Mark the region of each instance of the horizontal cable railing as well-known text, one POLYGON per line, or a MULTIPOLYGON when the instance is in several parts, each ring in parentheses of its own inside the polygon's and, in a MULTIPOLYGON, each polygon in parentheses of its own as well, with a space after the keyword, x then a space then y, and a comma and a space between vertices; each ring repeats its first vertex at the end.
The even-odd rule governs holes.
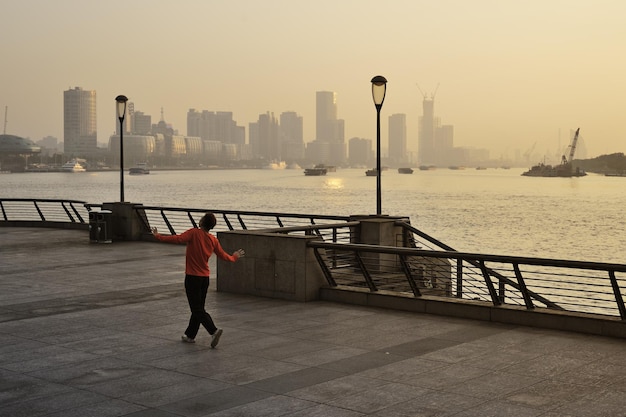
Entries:
POLYGON ((44 225, 63 224, 88 225, 88 211, 84 201, 55 199, 36 199, 14 198, 1 198, 0 203, 1 216, 0 219, 0 225, 21 223, 28 224, 40 224, 44 225))
MULTIPOLYGON (((459 252, 415 228, 406 221, 396 221, 402 232, 397 237, 397 246, 360 245, 359 223, 346 216, 339 216, 224 210, 211 210, 219 218, 215 231, 238 230, 252 230, 272 233, 314 235, 321 239, 309 241, 329 285, 365 288, 371 291, 389 291, 416 297, 427 295, 484 301, 497 305, 518 305, 528 309, 545 308, 572 312, 600 314, 619 317, 626 321, 626 307, 621 293, 626 281, 626 265, 551 259, 491 255, 459 252)), ((0 198, 0 225, 88 228, 89 212, 102 208, 103 204, 90 204, 76 200, 0 198)), ((180 233, 191 227, 196 227, 206 209, 175 208, 137 205, 134 209, 144 222, 146 232, 152 227, 158 227, 162 233, 180 233)))
POLYGON ((626 281, 626 265, 616 264, 492 255, 446 251, 353 244, 339 244, 311 240, 308 246, 313 247, 329 285, 364 288, 374 291, 384 290, 417 297, 432 295, 484 301, 497 305, 519 305, 528 309, 547 308, 571 312, 581 312, 617 316, 626 320, 626 311, 621 291, 626 281))
POLYGON ((208 210, 214 213, 217 219, 217 224, 213 231, 240 230, 257 230, 290 227, 306 227, 330 221, 346 222, 350 218, 346 216, 334 216, 303 214, 224 210, 216 210, 181 208, 150 206, 138 206, 135 210, 142 210, 145 214, 148 223, 145 227, 156 227, 163 233, 176 234, 184 231, 191 227, 197 227, 200 219, 208 210))

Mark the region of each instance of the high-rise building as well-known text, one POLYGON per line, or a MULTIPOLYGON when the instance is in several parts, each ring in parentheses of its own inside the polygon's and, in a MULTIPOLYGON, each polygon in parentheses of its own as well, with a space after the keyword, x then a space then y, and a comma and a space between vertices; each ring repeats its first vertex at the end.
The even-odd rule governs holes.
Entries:
POLYGON ((283 159, 289 162, 298 161, 304 158, 303 124, 303 118, 295 112, 291 111, 281 113, 280 118, 279 134, 281 146, 281 154, 283 159))
POLYGON ((371 163, 373 158, 372 141, 371 139, 367 139, 355 137, 350 139, 348 143, 349 151, 349 159, 350 165, 354 167, 361 166, 366 166, 371 163))
POLYGON ((250 144, 253 150, 255 156, 269 160, 282 160, 281 149, 279 139, 279 124, 273 113, 267 112, 264 114, 260 114, 257 122, 250 123, 249 131, 250 133, 250 144))
POLYGON ((151 133, 151 129, 152 125, 151 120, 151 116, 147 115, 140 111, 134 111, 130 116, 130 120, 131 130, 133 134, 143 135, 147 135, 151 133))
POLYGON ((324 141, 332 143, 344 142, 344 121, 337 118, 336 92, 318 91, 316 94, 316 140, 324 141))
POLYGON ((388 146, 389 160, 392 163, 400 163, 407 162, 407 144, 406 121, 406 114, 394 114, 389 117, 388 131, 389 130, 388 136, 389 140, 388 146))
POLYGON ((219 141, 225 144, 228 143, 241 145, 245 144, 245 127, 238 126, 233 119, 233 112, 215 112, 204 110, 200 113, 194 109, 190 109, 187 114, 187 135, 200 137, 204 140, 215 141, 219 141))
POLYGON ((97 151, 97 139, 96 90, 84 90, 78 86, 74 88, 64 91, 64 151, 68 156, 79 157, 89 157, 94 155, 97 151))
POLYGON ((423 114, 419 120, 418 151, 418 160, 421 165, 428 165, 436 163, 435 148, 435 131, 436 123, 434 115, 434 98, 430 98, 424 97, 423 102, 423 114))
POLYGON ((345 162, 346 150, 344 135, 345 124, 343 119, 337 119, 337 115, 336 92, 318 91, 316 94, 316 140, 308 144, 306 155, 308 159, 312 159, 317 163, 324 163, 338 165, 345 162))

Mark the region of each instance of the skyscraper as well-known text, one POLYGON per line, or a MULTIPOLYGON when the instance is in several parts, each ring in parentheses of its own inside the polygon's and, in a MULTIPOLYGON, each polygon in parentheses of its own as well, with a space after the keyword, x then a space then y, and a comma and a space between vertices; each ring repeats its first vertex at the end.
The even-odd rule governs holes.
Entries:
POLYGON ((428 98, 425 96, 423 100, 423 115, 419 120, 418 158, 420 164, 425 165, 436 164, 435 145, 435 131, 436 123, 434 115, 434 98, 428 98))
POLYGON ((345 162, 346 150, 344 135, 344 120, 337 118, 336 92, 318 91, 316 94, 316 140, 307 146, 307 158, 315 161, 319 163, 341 164, 345 162))
POLYGON ((75 157, 86 157, 94 155, 97 151, 96 96, 96 90, 84 90, 78 86, 74 88, 64 91, 64 150, 67 155, 75 157))
POLYGON ((283 159, 289 162, 301 160, 304 156, 303 125, 303 118, 295 112, 291 111, 280 113, 280 124, 279 128, 280 134, 281 154, 283 159))
POLYGON ((334 143, 344 143, 344 121, 337 118, 336 92, 321 91, 317 91, 316 94, 316 140, 334 143))
POLYGON ((407 146, 406 123, 406 114, 394 114, 389 117, 389 123, 388 128, 389 132, 388 136, 389 140, 389 160, 393 163, 401 163, 407 161, 407 146))

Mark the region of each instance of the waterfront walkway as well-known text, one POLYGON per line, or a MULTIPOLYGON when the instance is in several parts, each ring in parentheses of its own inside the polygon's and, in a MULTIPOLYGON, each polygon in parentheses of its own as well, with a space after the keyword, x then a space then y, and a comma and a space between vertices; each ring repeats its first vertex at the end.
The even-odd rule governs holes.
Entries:
POLYGON ((214 280, 206 303, 224 334, 217 349, 210 349, 210 337, 202 330, 195 345, 179 341, 189 316, 183 289, 184 247, 160 243, 118 242, 111 244, 90 244, 86 231, 0 227, 0 416, 135 416, 158 417, 191 416, 516 416, 626 416, 626 341, 617 339, 322 302, 300 303, 215 292, 214 280))

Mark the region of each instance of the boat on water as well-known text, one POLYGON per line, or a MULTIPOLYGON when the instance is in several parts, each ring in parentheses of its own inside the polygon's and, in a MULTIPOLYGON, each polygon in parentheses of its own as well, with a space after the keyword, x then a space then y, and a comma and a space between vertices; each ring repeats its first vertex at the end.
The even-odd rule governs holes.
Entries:
POLYGON ((586 172, 578 167, 574 168, 572 164, 580 129, 578 128, 575 133, 572 143, 569 146, 570 150, 568 158, 563 154, 561 164, 557 165, 549 165, 541 163, 532 167, 527 171, 521 174, 522 176, 539 177, 578 177, 587 176, 586 172))
POLYGON ((398 173, 403 174, 411 174, 415 171, 412 168, 408 167, 400 167, 402 168, 398 168, 398 173))
POLYGON ((61 166, 61 171, 64 172, 69 172, 73 173, 82 172, 86 172, 86 169, 76 160, 74 159, 69 161, 61 166))
POLYGON ((418 168, 423 171, 430 170, 435 170, 436 168, 436 166, 434 165, 422 165, 418 168))
POLYGON ((308 168, 304 170, 304 175, 309 176, 322 176, 327 174, 327 168, 315 167, 311 168, 308 168))
POLYGON ((313 167, 315 168, 321 168, 326 169, 326 172, 336 172, 337 168, 336 166, 322 164, 318 164, 313 167))
POLYGON ((574 169, 571 164, 572 163, 567 163, 553 166, 541 163, 532 167, 527 171, 521 174, 522 176, 539 177, 578 177, 587 176, 586 172, 577 167, 574 169))
POLYGON ((146 163, 139 163, 135 166, 130 168, 129 170, 129 174, 132 175, 142 175, 149 174, 150 172, 149 168, 148 168, 146 163))
POLYGON ((376 169, 369 169, 365 172, 366 176, 377 176, 378 172, 378 170, 376 169))

